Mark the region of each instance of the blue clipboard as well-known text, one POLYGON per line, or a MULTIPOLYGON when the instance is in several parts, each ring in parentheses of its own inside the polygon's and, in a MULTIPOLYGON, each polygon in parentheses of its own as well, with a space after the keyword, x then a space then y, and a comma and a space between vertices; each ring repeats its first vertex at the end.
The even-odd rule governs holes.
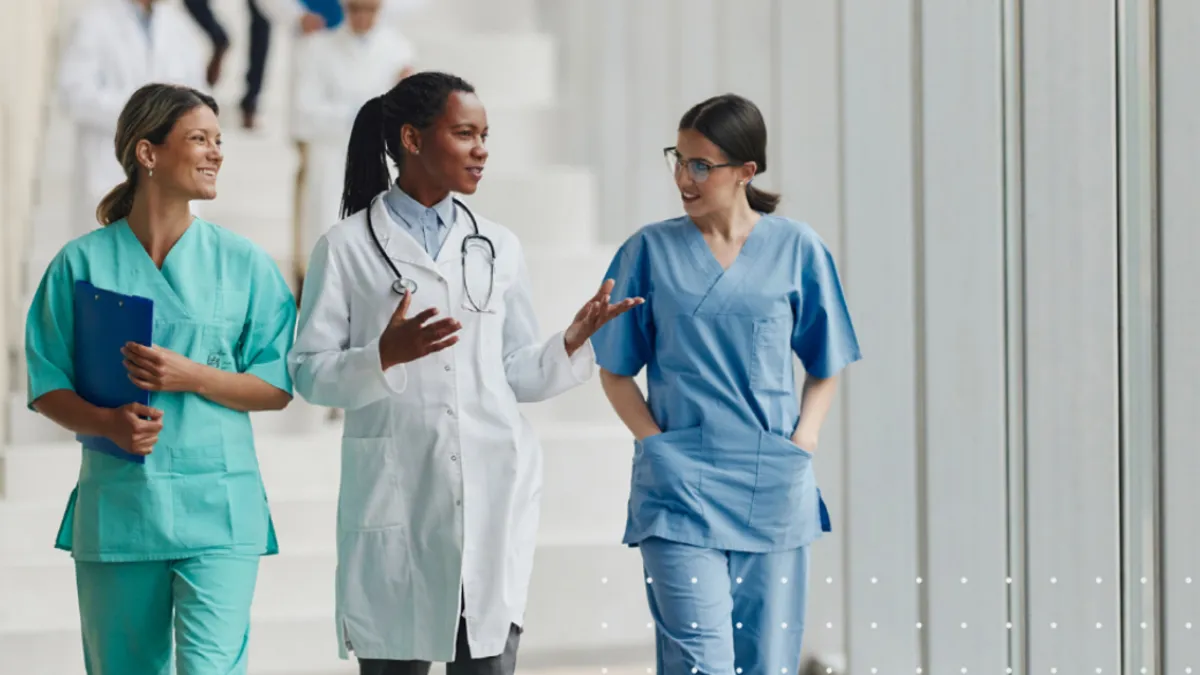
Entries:
MULTIPOLYGON (((75 392, 84 400, 99 407, 116 408, 134 402, 149 406, 150 392, 139 388, 129 379, 121 350, 129 341, 152 347, 153 327, 153 301, 147 298, 122 294, 98 288, 85 280, 74 283, 74 346, 75 392)), ((96 451, 143 465, 146 457, 127 452, 107 438, 77 434, 85 449, 96 451)))
POLYGON ((342 0, 302 0, 302 3, 308 11, 320 15, 324 19, 327 29, 332 29, 337 27, 344 19, 344 11, 342 5, 342 0))

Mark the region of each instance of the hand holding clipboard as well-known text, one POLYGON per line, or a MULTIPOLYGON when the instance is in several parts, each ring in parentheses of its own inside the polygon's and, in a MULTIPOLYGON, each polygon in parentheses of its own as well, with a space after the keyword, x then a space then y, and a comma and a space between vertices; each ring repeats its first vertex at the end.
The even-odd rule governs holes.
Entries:
POLYGON ((148 347, 152 344, 153 324, 153 301, 147 298, 121 294, 98 288, 86 281, 76 281, 74 292, 75 393, 94 406, 111 410, 113 417, 113 437, 77 435, 84 448, 141 464, 145 462, 145 455, 150 453, 162 428, 162 412, 149 407, 150 392, 140 388, 130 379, 121 350, 130 342, 148 347))

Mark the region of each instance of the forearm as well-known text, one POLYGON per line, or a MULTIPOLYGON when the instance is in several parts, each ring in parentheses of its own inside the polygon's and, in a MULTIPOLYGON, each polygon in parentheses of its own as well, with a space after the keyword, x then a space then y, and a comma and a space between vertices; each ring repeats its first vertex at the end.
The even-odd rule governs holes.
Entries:
POLYGON ((59 389, 46 393, 33 402, 33 407, 41 414, 62 427, 74 433, 89 436, 108 436, 113 414, 112 409, 98 407, 84 400, 73 391, 68 389, 59 389))
POLYGON ((367 346, 309 353, 293 352, 289 359, 296 392, 313 405, 352 410, 359 409, 393 395, 403 394, 407 383, 405 364, 394 365, 385 369, 377 341, 367 346))
POLYGON ((570 349, 561 333, 543 343, 527 345, 508 354, 505 358, 505 369, 508 382, 518 401, 522 403, 535 403, 553 398, 579 385, 591 376, 594 363, 594 355, 588 342, 570 349))
POLYGON ((801 400, 800 420, 791 439, 805 449, 810 451, 816 447, 821 428, 826 418, 836 392, 836 378, 815 378, 807 375, 802 389, 801 400))
POLYGON ((197 371, 195 393, 215 403, 234 410, 249 412, 284 409, 290 402, 292 396, 252 374, 230 372, 206 366, 200 366, 197 371))
POLYGON ((607 371, 601 371, 600 380, 605 394, 617 415, 638 441, 662 432, 653 417, 643 393, 633 377, 616 375, 607 371))

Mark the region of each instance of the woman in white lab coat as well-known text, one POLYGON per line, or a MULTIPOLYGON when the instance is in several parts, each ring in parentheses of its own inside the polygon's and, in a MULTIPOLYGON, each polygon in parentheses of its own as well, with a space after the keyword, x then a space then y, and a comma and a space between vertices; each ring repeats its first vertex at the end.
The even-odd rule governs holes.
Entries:
POLYGON ((609 304, 610 280, 583 307, 567 329, 541 341, 520 242, 511 231, 470 211, 451 194, 474 194, 487 158, 487 114, 468 82, 444 73, 420 72, 364 104, 356 119, 348 149, 342 220, 319 239, 312 254, 299 314, 297 340, 288 360, 297 392, 313 404, 346 409, 338 512, 337 629, 343 659, 353 650, 363 675, 413 675, 428 672, 430 661, 449 662, 449 674, 513 673, 535 547, 542 476, 541 448, 517 404, 550 398, 584 382, 595 369, 590 336, 604 323, 642 301, 636 298, 609 304), (389 186, 388 158, 397 164, 399 179, 389 186))
POLYGON ((378 21, 384 0, 342 0, 346 18, 336 29, 315 34, 299 41, 293 73, 294 81, 291 125, 301 153, 301 175, 298 181, 298 201, 297 272, 302 277, 306 264, 306 257, 325 230, 338 219, 343 183, 346 148, 355 116, 364 102, 391 87, 412 72, 414 50, 410 42, 395 29, 378 21))
POLYGON ((75 168, 76 176, 75 202, 72 207, 71 220, 64 233, 68 239, 87 233, 100 224, 97 209, 102 198, 126 177, 115 154, 113 142, 120 110, 138 88, 152 82, 183 85, 202 91, 206 89, 204 52, 188 17, 174 6, 160 0, 93 0, 76 18, 61 58, 57 80, 59 97, 77 129, 75 168))

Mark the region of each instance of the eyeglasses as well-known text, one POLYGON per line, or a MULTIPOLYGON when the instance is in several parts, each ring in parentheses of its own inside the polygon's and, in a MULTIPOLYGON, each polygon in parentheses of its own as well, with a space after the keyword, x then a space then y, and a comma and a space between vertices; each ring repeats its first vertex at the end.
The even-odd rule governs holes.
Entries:
POLYGON ((684 159, 679 153, 675 147, 666 147, 663 151, 667 164, 673 175, 678 176, 681 168, 686 168, 691 180, 697 183, 701 183, 707 180, 712 170, 718 168, 743 166, 745 162, 730 162, 719 164, 712 164, 700 159, 684 159))

